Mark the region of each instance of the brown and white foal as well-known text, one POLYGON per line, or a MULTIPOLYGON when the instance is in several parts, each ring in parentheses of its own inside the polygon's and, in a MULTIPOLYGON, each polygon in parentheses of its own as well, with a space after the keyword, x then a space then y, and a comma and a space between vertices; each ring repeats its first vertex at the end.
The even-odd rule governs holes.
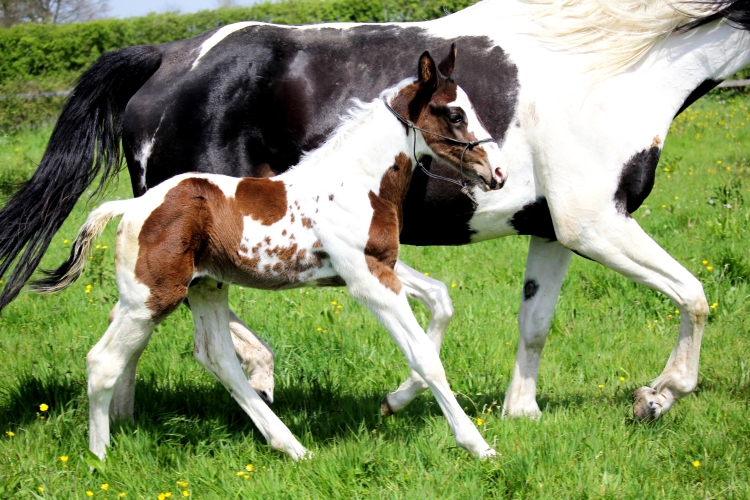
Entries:
MULTIPOLYGON (((238 362, 229 329, 228 284, 274 290, 303 286, 346 285, 353 297, 365 305, 389 331, 414 370, 429 384, 460 445, 482 458, 495 454, 453 397, 435 347, 413 317, 402 284, 394 270, 398 255, 402 204, 418 157, 428 154, 483 182, 487 189, 501 187, 503 178, 496 160, 499 150, 493 141, 467 147, 465 143, 489 138, 464 91, 449 78, 442 77, 427 51, 419 59, 417 80, 407 79, 368 104, 358 102, 331 139, 288 172, 273 179, 235 178, 210 174, 186 174, 169 179, 137 199, 107 202, 91 213, 80 230, 68 260, 62 266, 34 284, 36 292, 51 293, 67 287, 81 274, 91 242, 112 218, 122 216, 116 239, 116 278, 120 299, 107 332, 87 355, 91 451, 103 458, 110 442, 109 408, 114 389, 129 361, 143 351, 155 326, 187 299, 195 321, 194 357, 223 383, 272 446, 300 460, 308 452, 249 385, 238 362), (435 134, 420 132, 398 120, 386 103, 400 116, 435 134)), ((440 67, 449 76, 456 58, 454 49, 440 67)))

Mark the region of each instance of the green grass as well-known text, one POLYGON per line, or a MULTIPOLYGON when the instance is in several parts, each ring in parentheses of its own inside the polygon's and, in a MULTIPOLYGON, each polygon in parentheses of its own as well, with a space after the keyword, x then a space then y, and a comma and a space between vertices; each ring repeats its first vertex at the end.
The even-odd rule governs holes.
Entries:
MULTIPOLYGON (((749 208, 750 196, 750 97, 699 102, 674 122, 652 194, 635 216, 643 228, 702 281, 712 309, 704 340, 698 389, 655 424, 636 424, 631 417, 631 393, 660 373, 676 340, 679 319, 667 299, 584 259, 575 258, 568 273, 542 361, 538 399, 544 415, 539 422, 500 419, 500 409, 513 364, 518 336, 516 322, 528 239, 508 238, 460 248, 402 248, 402 259, 448 284, 457 311, 442 350, 448 377, 459 401, 501 455, 494 461, 480 462, 458 448, 432 396, 423 395, 402 413, 385 420, 378 417, 379 401, 408 375, 408 368, 386 332, 342 289, 306 289, 272 293, 234 288, 231 297, 232 308, 276 348, 276 413, 316 456, 299 464, 268 448, 259 432, 222 387, 192 360, 191 317, 183 307, 156 330, 138 372, 135 424, 115 425, 106 465, 90 473, 87 461, 87 415, 85 355, 103 332, 117 293, 111 278, 114 223, 107 230, 84 277, 67 291, 50 297, 23 293, 0 317, 0 497, 39 498, 92 498, 156 498, 161 491, 180 498, 184 480, 192 498, 646 498, 750 498, 750 336, 747 321, 750 304, 749 208), (237 475, 249 463, 255 468, 247 477, 237 475)), ((50 129, 0 138, 0 179, 13 183, 32 173, 50 129)), ((93 203, 81 202, 55 239, 43 263, 55 267, 68 255, 69 243, 93 203)), ((125 173, 109 198, 130 195, 125 173)), ((414 306, 418 319, 426 325, 426 310, 414 306)))

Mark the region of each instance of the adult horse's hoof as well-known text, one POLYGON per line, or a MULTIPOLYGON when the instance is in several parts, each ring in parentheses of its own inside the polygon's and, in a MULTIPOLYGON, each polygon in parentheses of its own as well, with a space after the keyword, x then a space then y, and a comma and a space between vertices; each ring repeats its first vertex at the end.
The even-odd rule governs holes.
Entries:
POLYGON ((387 395, 382 401, 380 407, 380 413, 382 418, 388 417, 394 414, 396 412, 393 412, 388 401, 387 395))
POLYGON ((633 412, 634 418, 639 421, 649 421, 658 419, 664 411, 659 401, 660 398, 655 390, 649 387, 641 387, 635 391, 633 395, 634 399, 633 412))

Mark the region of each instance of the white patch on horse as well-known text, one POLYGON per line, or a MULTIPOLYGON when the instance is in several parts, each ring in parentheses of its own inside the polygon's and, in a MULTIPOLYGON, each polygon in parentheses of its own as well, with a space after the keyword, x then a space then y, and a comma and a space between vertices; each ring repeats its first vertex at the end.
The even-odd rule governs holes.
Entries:
POLYGON ((235 32, 250 26, 262 24, 257 22, 239 22, 221 28, 201 45, 199 54, 191 66, 191 71, 196 68, 201 58, 205 55, 225 38, 235 32))

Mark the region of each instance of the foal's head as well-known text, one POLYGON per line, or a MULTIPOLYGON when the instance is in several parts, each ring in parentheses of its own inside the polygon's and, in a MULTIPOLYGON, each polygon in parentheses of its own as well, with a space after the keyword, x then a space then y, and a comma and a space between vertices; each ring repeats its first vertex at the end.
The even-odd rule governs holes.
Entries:
POLYGON ((420 132, 431 155, 438 158, 466 177, 474 179, 484 191, 499 189, 505 184, 505 176, 499 164, 499 147, 493 140, 477 115, 466 93, 450 78, 455 66, 456 49, 454 44, 446 58, 437 66, 428 51, 423 53, 418 62, 418 78, 416 82, 402 89, 390 103, 393 109, 401 116, 423 130, 420 132))

